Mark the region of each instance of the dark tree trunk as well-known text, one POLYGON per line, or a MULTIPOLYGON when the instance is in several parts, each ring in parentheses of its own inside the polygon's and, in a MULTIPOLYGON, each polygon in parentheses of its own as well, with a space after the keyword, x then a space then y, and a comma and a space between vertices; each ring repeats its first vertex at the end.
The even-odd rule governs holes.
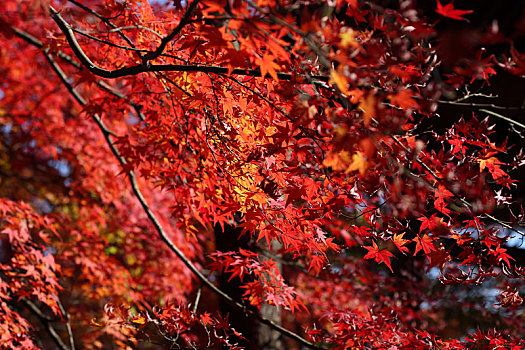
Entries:
MULTIPOLYGON (((240 332, 245 339, 239 338, 235 340, 238 344, 248 350, 264 349, 273 350, 278 350, 282 349, 281 334, 262 324, 251 316, 247 316, 244 312, 221 299, 220 306, 221 316, 229 315, 228 319, 231 325, 236 331, 240 332)), ((255 251, 259 250, 257 244, 246 234, 240 237, 242 229, 229 225, 224 225, 224 230, 218 224, 214 229, 217 250, 222 252, 231 251, 237 251, 241 248, 246 250, 255 251)), ((242 284, 239 278, 229 279, 229 274, 224 274, 219 277, 219 287, 237 301, 241 301, 244 290, 240 287, 249 281, 248 277, 244 277, 242 284)), ((262 305, 260 312, 261 316, 278 324, 281 324, 280 313, 274 306, 268 305, 262 305)), ((251 309, 256 312, 255 308, 251 309)))
MULTIPOLYGON (((259 349, 276 350, 280 350, 284 348, 284 344, 281 338, 281 334, 268 326, 261 324, 259 326, 259 349)), ((274 306, 265 303, 261 307, 260 312, 261 316, 274 322, 281 325, 281 311, 274 306)), ((266 242, 260 241, 259 249, 267 249, 267 245, 266 242)), ((282 275, 282 264, 278 262, 277 266, 282 275)), ((277 248, 275 244, 273 244, 273 248, 277 248)), ((265 257, 262 253, 260 257, 265 257)))
MULTIPOLYGON (((258 349, 258 325, 256 320, 252 317, 248 316, 242 311, 221 299, 220 304, 221 316, 229 315, 228 319, 230 324, 236 331, 241 333, 246 340, 239 338, 235 339, 238 345, 249 350, 254 349, 258 349)), ((231 251, 238 251, 240 248, 248 250, 253 250, 248 234, 239 237, 242 230, 230 225, 225 225, 224 230, 217 224, 214 229, 217 250, 222 252, 231 251)), ((242 300, 243 289, 241 287, 242 283, 238 277, 229 280, 229 274, 222 274, 219 279, 219 288, 225 292, 233 298, 238 301, 242 300)), ((244 283, 249 282, 245 278, 244 283)))

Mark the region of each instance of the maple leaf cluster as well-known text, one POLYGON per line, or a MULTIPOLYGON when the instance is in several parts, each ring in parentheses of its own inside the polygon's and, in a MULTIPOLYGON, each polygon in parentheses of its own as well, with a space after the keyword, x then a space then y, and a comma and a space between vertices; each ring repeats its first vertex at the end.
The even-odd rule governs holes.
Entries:
POLYGON ((1 333, 0 339, 4 347, 14 347, 18 345, 29 349, 35 346, 29 334, 30 325, 26 318, 12 310, 9 305, 18 302, 34 304, 29 301, 33 299, 47 306, 55 317, 61 316, 58 297, 61 288, 58 282, 58 276, 60 272, 60 266, 56 264, 49 245, 51 236, 57 234, 55 226, 50 218, 41 216, 34 212, 28 204, 23 202, 17 203, 3 198, 0 202, 0 212, 2 216, 2 226, 0 234, 0 276, 0 311, 2 315, 0 326, 1 333))
POLYGON ((416 1, 404 0, 394 7, 389 1, 241 1, 201 0, 168 2, 69 0, 4 0, 0 5, 0 274, 1 348, 59 348, 227 347, 322 348, 518 348, 522 346, 525 263, 521 246, 524 235, 523 188, 523 97, 525 56, 522 52, 523 26, 516 14, 525 12, 519 5, 499 13, 473 8, 437 1, 416 5, 416 1))

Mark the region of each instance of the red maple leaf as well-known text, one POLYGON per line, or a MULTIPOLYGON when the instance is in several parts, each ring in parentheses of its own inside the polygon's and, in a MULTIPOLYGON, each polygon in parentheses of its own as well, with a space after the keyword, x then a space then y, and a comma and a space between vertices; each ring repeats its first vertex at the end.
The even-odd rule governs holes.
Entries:
POLYGON ((214 323, 214 321, 209 312, 204 312, 204 313, 200 315, 200 319, 202 323, 204 326, 209 325, 213 325, 214 323))
POLYGON ((416 242, 416 246, 414 254, 414 256, 422 249, 429 260, 429 262, 431 262, 431 258, 429 255, 431 251, 436 251, 435 247, 433 243, 433 238, 427 235, 422 236, 424 237, 417 237, 412 240, 416 242))
POLYGON ((449 253, 444 247, 440 246, 439 248, 434 251, 430 252, 427 256, 430 261, 426 271, 428 272, 432 267, 439 267, 441 271, 442 270, 444 269, 445 263, 451 260, 450 254, 449 253))
POLYGON ((507 249, 503 248, 499 245, 494 249, 489 252, 489 253, 493 255, 497 258, 498 261, 502 261, 503 260, 509 266, 510 266, 510 262, 509 259, 514 260, 511 256, 506 253, 507 249))
POLYGON ((471 13, 474 11, 472 10, 463 10, 455 9, 452 2, 444 6, 441 4, 439 0, 437 0, 437 7, 436 12, 445 17, 458 20, 467 20, 464 18, 460 16, 462 16, 466 14, 471 13))
POLYGON ((403 253, 407 253, 410 251, 409 250, 405 245, 410 241, 403 238, 404 234, 403 232, 402 234, 398 234, 394 235, 393 240, 393 242, 398 249, 403 253))
POLYGON ((373 259, 377 262, 380 263, 385 263, 391 271, 392 273, 393 271, 391 267, 390 257, 393 257, 393 254, 388 251, 384 249, 380 250, 375 242, 372 242, 373 246, 371 247, 365 247, 367 246, 363 247, 368 250, 368 252, 364 257, 363 259, 373 259))

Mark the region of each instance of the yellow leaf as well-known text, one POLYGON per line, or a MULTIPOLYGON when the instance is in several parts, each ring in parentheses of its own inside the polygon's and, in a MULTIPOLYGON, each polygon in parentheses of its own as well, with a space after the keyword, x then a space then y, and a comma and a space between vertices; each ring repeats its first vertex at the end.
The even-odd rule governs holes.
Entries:
POLYGON ((350 28, 347 28, 339 34, 339 38, 341 39, 341 45, 343 48, 347 48, 349 46, 356 47, 354 48, 359 48, 359 44, 355 41, 356 32, 350 28))
POLYGON ((271 126, 265 129, 265 135, 269 137, 270 136, 274 135, 278 131, 276 127, 275 126, 271 126))
POLYGON ((410 242, 410 241, 403 238, 405 233, 400 233, 402 234, 395 234, 393 238, 393 242, 398 249, 402 252, 404 253, 408 253, 409 250, 405 245, 410 242))
POLYGON ((364 158, 362 153, 358 151, 358 152, 353 155, 352 157, 352 161, 348 168, 346 169, 346 173, 347 173, 358 170, 363 177, 366 173, 367 168, 368 170, 368 163, 366 159, 364 158))
POLYGON ((409 90, 402 90, 394 94, 389 96, 390 99, 392 104, 398 106, 402 109, 405 110, 412 109, 416 109, 420 106, 419 105, 415 99, 412 97, 413 93, 409 90))
POLYGON ((489 170, 495 166, 498 162, 497 158, 493 157, 488 157, 490 158, 480 158, 476 160, 479 162, 480 168, 480 172, 482 172, 487 166, 489 169, 489 170))
POLYGON ((480 168, 480 172, 481 172, 485 169, 487 162, 487 160, 485 159, 478 159, 477 161, 479 162, 480 168))
POLYGON ((331 167, 333 171, 343 170, 346 168, 348 163, 350 159, 349 154, 347 151, 342 151, 338 153, 336 153, 332 152, 328 153, 326 157, 323 161, 323 165, 326 167, 331 167))
POLYGON ((367 95, 365 99, 360 102, 359 107, 363 112, 364 122, 365 126, 369 125, 371 120, 376 117, 376 100, 373 94, 371 93, 367 95))
POLYGON ((144 317, 140 316, 137 316, 135 317, 130 321, 137 324, 144 324, 146 323, 146 319, 144 317))
POLYGON ((343 94, 347 94, 348 93, 347 82, 346 77, 338 72, 334 70, 332 70, 330 77, 330 83, 335 83, 338 88, 343 94))

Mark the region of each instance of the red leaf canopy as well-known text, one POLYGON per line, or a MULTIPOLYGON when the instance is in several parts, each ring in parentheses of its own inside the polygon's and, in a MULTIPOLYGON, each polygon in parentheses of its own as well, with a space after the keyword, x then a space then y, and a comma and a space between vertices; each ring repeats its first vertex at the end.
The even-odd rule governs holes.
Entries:
POLYGON ((0 3, 0 345, 4 348, 279 348, 394 349, 523 347, 523 283, 525 264, 521 248, 525 216, 523 212, 523 93, 523 6, 481 1, 469 10, 458 10, 454 4, 349 0, 327 1, 240 1, 202 0, 171 2, 68 0, 5 0, 0 3))

